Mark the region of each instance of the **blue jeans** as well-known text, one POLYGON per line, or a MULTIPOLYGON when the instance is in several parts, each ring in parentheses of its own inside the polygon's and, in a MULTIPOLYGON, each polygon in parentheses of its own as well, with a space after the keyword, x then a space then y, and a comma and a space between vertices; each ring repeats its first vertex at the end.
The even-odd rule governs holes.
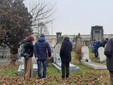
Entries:
POLYGON ((41 78, 45 78, 46 77, 47 65, 47 60, 43 60, 41 61, 37 61, 38 67, 38 77, 41 78), (42 64, 43 66, 43 73, 41 70, 42 64))

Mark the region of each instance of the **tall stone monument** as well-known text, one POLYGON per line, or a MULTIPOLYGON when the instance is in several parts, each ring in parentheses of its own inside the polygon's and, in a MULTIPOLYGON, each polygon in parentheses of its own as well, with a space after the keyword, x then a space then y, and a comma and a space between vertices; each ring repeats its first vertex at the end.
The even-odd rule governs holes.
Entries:
MULTIPOLYGON (((63 40, 63 37, 61 36, 61 32, 57 32, 56 35, 57 33, 57 43, 53 51, 53 57, 54 61, 53 64, 61 73, 61 63, 60 52, 61 44, 63 40)), ((79 67, 77 67, 77 66, 70 63, 70 69, 69 67, 70 71, 71 72, 80 71, 79 67)))
POLYGON ((95 41, 94 40, 98 41, 102 41, 103 39, 103 34, 104 30, 103 32, 103 26, 97 26, 99 25, 95 26, 92 26, 91 29, 91 41, 95 41))
POLYGON ((57 43, 61 42, 60 41, 60 38, 62 33, 61 32, 57 32, 56 35, 57 35, 56 38, 57 36, 56 40, 57 38, 57 43))
POLYGON ((82 44, 82 38, 79 32, 75 39, 75 44, 77 45, 78 44, 82 44))

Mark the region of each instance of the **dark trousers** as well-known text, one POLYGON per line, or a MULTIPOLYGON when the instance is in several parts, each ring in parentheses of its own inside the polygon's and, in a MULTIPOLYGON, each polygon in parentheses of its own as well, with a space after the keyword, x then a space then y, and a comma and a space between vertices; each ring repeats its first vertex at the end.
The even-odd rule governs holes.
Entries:
POLYGON ((64 80, 65 76, 67 79, 69 76, 69 62, 63 62, 61 63, 62 73, 62 77, 64 80))
POLYGON ((110 85, 113 85, 113 71, 109 71, 110 77, 110 85))
POLYGON ((96 58, 98 58, 98 51, 94 51, 95 57, 96 58))

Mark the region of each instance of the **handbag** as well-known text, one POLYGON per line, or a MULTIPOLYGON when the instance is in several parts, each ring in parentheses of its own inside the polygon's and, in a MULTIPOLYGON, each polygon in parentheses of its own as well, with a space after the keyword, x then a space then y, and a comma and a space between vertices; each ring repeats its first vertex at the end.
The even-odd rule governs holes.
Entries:
POLYGON ((25 53, 23 54, 25 55, 23 55, 25 59, 29 59, 30 55, 31 54, 25 53))

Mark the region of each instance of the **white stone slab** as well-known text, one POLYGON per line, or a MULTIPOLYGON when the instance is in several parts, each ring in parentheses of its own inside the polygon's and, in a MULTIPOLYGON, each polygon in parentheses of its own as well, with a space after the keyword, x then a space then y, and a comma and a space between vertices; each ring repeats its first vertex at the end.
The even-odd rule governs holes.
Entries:
POLYGON ((103 70, 107 69, 106 65, 97 63, 84 61, 81 60, 81 62, 82 64, 87 66, 93 69, 99 70, 103 70))
POLYGON ((106 61, 106 56, 104 54, 104 48, 103 47, 99 47, 98 52, 99 56, 99 60, 102 61, 106 61))
MULTIPOLYGON (((17 61, 18 64, 24 64, 24 57, 20 57, 17 61)), ((32 60, 33 64, 37 64, 37 62, 34 56, 33 55, 32 60)))
POLYGON ((82 52, 82 60, 85 61, 89 61, 87 62, 91 61, 89 57, 89 48, 86 46, 82 46, 81 50, 82 52))
MULTIPOLYGON (((54 61, 53 65, 61 72, 61 63, 60 52, 61 44, 60 43, 56 45, 54 50, 53 53, 53 57, 54 61)), ((70 72, 80 71, 79 67, 76 66, 72 64, 70 64, 70 72)))
MULTIPOLYGON (((18 69, 18 73, 19 75, 23 75, 24 73, 24 65, 22 65, 24 64, 20 65, 18 69)), ((37 72, 37 67, 38 69, 37 64, 33 64, 33 74, 36 74, 37 72)))
MULTIPOLYGON (((69 67, 70 66, 69 68, 70 72, 75 72, 80 71, 80 68, 75 65, 74 65, 70 63, 69 67)), ((58 70, 59 71, 61 72, 61 63, 58 63, 54 64, 53 62, 53 64, 58 70)))

